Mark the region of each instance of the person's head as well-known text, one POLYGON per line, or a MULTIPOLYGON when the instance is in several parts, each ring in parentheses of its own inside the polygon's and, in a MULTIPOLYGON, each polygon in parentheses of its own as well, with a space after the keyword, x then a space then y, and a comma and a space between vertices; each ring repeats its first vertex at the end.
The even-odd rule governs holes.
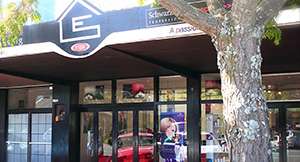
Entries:
POLYGON ((124 119, 124 113, 122 113, 124 112, 120 113, 120 121, 123 121, 124 119))
POLYGON ((161 121, 161 131, 165 132, 165 133, 167 137, 172 136, 174 136, 178 130, 178 127, 175 120, 173 118, 167 117, 165 119, 164 117, 161 121))

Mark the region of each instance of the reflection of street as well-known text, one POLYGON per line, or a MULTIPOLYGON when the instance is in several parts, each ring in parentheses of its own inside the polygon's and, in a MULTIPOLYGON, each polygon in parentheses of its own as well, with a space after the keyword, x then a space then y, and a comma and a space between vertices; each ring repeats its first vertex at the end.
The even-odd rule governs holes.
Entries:
MULTIPOLYGON (((287 152, 287 161, 290 162, 299 162, 300 156, 300 149, 288 149, 287 152)), ((274 152, 274 150, 272 154, 273 156, 273 162, 279 162, 279 153, 278 151, 274 152)))

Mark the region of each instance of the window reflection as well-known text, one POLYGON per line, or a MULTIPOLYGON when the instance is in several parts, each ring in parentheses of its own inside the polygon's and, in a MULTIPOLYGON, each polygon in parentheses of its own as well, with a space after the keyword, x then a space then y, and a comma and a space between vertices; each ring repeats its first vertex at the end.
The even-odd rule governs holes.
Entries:
POLYGON ((111 81, 97 81, 95 82, 84 82, 80 83, 80 87, 79 98, 80 104, 98 104, 111 103, 111 81))
POLYGON ((286 114, 286 127, 287 131, 286 133, 287 151, 287 161, 290 162, 299 161, 300 149, 300 109, 299 107, 297 108, 288 108, 286 114))
POLYGON ((131 111, 119 111, 118 114, 118 137, 117 141, 118 151, 118 162, 132 161, 133 159, 133 112, 131 111))
POLYGON ((51 160, 51 148, 52 128, 52 114, 32 114, 32 119, 31 142, 31 161, 41 161, 50 162, 51 160))
POLYGON ((116 97, 117 101, 115 102, 120 103, 127 103, 146 102, 153 102, 154 89, 153 78, 139 78, 135 79, 128 79, 118 80, 117 83, 117 95, 116 97))
MULTIPOLYGON (((116 102, 119 103, 125 103, 146 102, 153 102, 153 94, 154 92, 153 87, 154 87, 153 83, 153 79, 154 78, 150 77, 149 78, 145 78, 127 79, 117 80, 116 102)), ((111 103, 111 91, 112 82, 110 81, 97 81, 95 82, 84 82, 80 83, 80 95, 79 93, 80 104, 94 104, 111 103)))
POLYGON ((93 149, 94 151, 94 138, 93 121, 94 121, 93 114, 92 112, 82 112, 81 115, 81 125, 80 130, 81 134, 80 139, 80 161, 83 162, 88 162, 93 160, 94 158, 93 149))
POLYGON ((98 140, 98 161, 101 162, 108 162, 112 160, 112 112, 99 112, 98 114, 99 118, 98 125, 98 131, 99 135, 98 140))
POLYGON ((201 89, 201 99, 204 100, 220 100, 222 99, 221 88, 221 84, 220 75, 218 74, 204 74, 203 76, 202 74, 201 89))
POLYGON ((30 88, 14 89, 10 89, 8 93, 8 108, 10 109, 14 109, 33 108, 51 108, 52 106, 52 87, 40 87, 36 88, 30 88))
POLYGON ((165 77, 160 77, 159 80, 159 100, 162 101, 186 101, 187 97, 186 85, 187 85, 185 77, 177 76, 167 76, 165 77))
POLYGON ((262 77, 263 91, 266 99, 269 100, 300 100, 300 74, 298 73, 290 73, 286 74, 280 74, 262 75, 262 77))
POLYGON ((221 162, 228 160, 228 154, 227 145, 225 139, 225 131, 223 119, 223 111, 222 104, 202 104, 201 119, 201 153, 202 161, 223 161, 221 162))
POLYGON ((138 136, 139 148, 139 161, 153 161, 154 159, 154 116, 154 112, 152 111, 139 111, 139 132, 138 136))
POLYGON ((32 161, 40 161, 51 162, 51 149, 52 127, 52 113, 32 113, 30 121, 27 114, 8 114, 8 140, 6 141, 7 145, 7 162, 20 161, 27 161, 29 155, 32 161), (31 132, 28 132, 29 125, 31 128, 31 132), (28 141, 28 136, 30 136, 31 141, 28 141), (30 152, 27 150, 30 149, 30 152), (31 123, 28 122, 31 121, 31 123))
POLYGON ((9 161, 13 161, 17 160, 22 161, 21 158, 23 159, 27 159, 28 141, 28 114, 9 114, 8 119, 8 124, 9 122, 8 129, 8 141, 6 141, 7 145, 7 160, 9 161))
MULTIPOLYGON (((285 73, 283 74, 268 74, 262 75, 262 83, 263 91, 264 95, 267 100, 300 100, 300 73, 285 73)), ((204 100, 221 100, 222 98, 221 92, 220 90, 221 86, 220 83, 220 78, 219 74, 205 74, 201 75, 202 79, 201 86, 201 99, 204 100)))
POLYGON ((269 114, 270 132, 270 140, 272 151, 272 155, 273 161, 279 161, 279 140, 280 142, 279 133, 279 109, 277 108, 273 108, 269 109, 269 114))

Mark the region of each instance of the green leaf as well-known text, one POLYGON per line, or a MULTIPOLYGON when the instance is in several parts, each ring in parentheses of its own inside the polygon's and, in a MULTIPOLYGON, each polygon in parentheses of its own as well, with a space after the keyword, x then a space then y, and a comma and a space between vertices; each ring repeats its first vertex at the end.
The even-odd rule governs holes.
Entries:
POLYGON ((140 6, 144 4, 146 0, 137 0, 139 5, 140 6))
POLYGON ((263 36, 264 39, 268 39, 273 40, 274 44, 278 46, 280 42, 282 34, 280 29, 279 29, 275 20, 273 18, 272 22, 271 20, 267 26, 266 26, 264 35, 263 36))
POLYGON ((295 7, 300 4, 300 0, 290 0, 290 2, 288 4, 294 7, 295 7))
POLYGON ((14 46, 15 43, 18 39, 18 37, 24 25, 28 20, 30 18, 35 22, 39 22, 41 18, 41 16, 36 10, 37 5, 38 7, 38 0, 23 0, 18 4, 12 2, 3 7, 0 7, 1 14, 2 13, 6 13, 4 18, 2 14, 0 29, 1 27, 0 35, 2 42, 0 49, 5 46, 9 45, 14 46))
MULTIPOLYGON (((157 0, 153 0, 155 1, 151 4, 151 8, 156 7, 160 6, 159 5, 159 2, 157 0)), ((147 1, 145 0, 137 0, 140 7, 142 5, 147 1)))
POLYGON ((158 1, 156 0, 152 3, 151 8, 156 7, 158 7, 160 5, 158 1))

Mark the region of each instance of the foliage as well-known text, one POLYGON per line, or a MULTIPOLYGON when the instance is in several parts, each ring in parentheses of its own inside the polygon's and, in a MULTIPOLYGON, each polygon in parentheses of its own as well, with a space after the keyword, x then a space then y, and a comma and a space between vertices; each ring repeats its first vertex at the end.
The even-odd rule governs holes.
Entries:
MULTIPOLYGON (((278 27, 276 22, 273 18, 273 20, 271 20, 267 26, 266 26, 264 35, 263 36, 264 39, 269 39, 274 41, 274 44, 278 46, 280 42, 282 33, 281 34, 281 30, 278 27)), ((289 5, 293 7, 295 7, 300 4, 300 0, 291 0, 288 2, 288 6, 289 5)))
POLYGON ((295 7, 295 6, 300 4, 300 0, 290 0, 290 2, 288 4, 295 7))
MULTIPOLYGON (((16 41, 17 41, 19 35, 22 34, 23 25, 25 25, 28 20, 34 21, 35 22, 39 22, 41 17, 39 13, 35 10, 38 4, 38 0, 21 0, 18 4, 14 2, 12 2, 3 7, 0 7, 0 13, 1 11, 0 18, 1 16, 0 25, 0 39, 1 37, 0 49, 4 46, 11 45, 9 46, 14 46, 16 41)), ((264 35, 263 38, 273 40, 275 45, 279 45, 279 41, 281 40, 281 32, 276 23, 273 19, 266 27, 266 30, 264 35)), ((300 0, 290 0, 289 5, 295 6, 296 5, 300 4, 300 0)), ((159 6, 159 2, 156 0, 154 0, 153 5, 152 3, 151 7, 155 7, 159 6)), ((137 0, 140 6, 145 3, 146 0, 137 0)))
POLYGON ((19 3, 12 2, 0 8, 1 16, 0 32, 0 36, 2 43, 0 43, 0 49, 4 46, 11 45, 9 46, 14 46, 16 41, 17 41, 19 35, 22 34, 22 30, 27 21, 30 20, 34 22, 39 22, 41 17, 39 13, 34 9, 36 9, 38 4, 38 0, 20 0, 19 3))
MULTIPOLYGON (((278 27, 276 22, 273 18, 273 20, 271 20, 267 26, 266 26, 264 35, 263 36, 264 40, 265 39, 273 40, 275 45, 277 45, 278 46, 280 42, 282 33, 281 34, 281 30, 278 27)), ((300 0, 291 0, 288 2, 288 6, 289 5, 293 7, 295 7, 300 4, 300 0)), ((260 3, 261 0, 258 2, 260 3)))
POLYGON ((154 0, 153 5, 152 3, 151 7, 158 7, 160 5, 158 1, 156 0, 154 0))
POLYGON ((281 31, 277 26, 277 24, 275 20, 273 20, 275 19, 271 20, 267 26, 266 26, 264 35, 263 36, 264 39, 268 39, 273 40, 275 45, 279 45, 280 39, 281 41, 281 35, 282 35, 281 31))
POLYGON ((141 6, 141 5, 145 3, 146 0, 137 0, 139 5, 141 6))
MULTIPOLYGON (((151 6, 152 7, 158 7, 159 6, 159 2, 156 0, 154 0, 154 1, 151 6)), ((139 5, 141 6, 142 5, 146 2, 144 1, 148 1, 146 0, 137 0, 139 5)))

